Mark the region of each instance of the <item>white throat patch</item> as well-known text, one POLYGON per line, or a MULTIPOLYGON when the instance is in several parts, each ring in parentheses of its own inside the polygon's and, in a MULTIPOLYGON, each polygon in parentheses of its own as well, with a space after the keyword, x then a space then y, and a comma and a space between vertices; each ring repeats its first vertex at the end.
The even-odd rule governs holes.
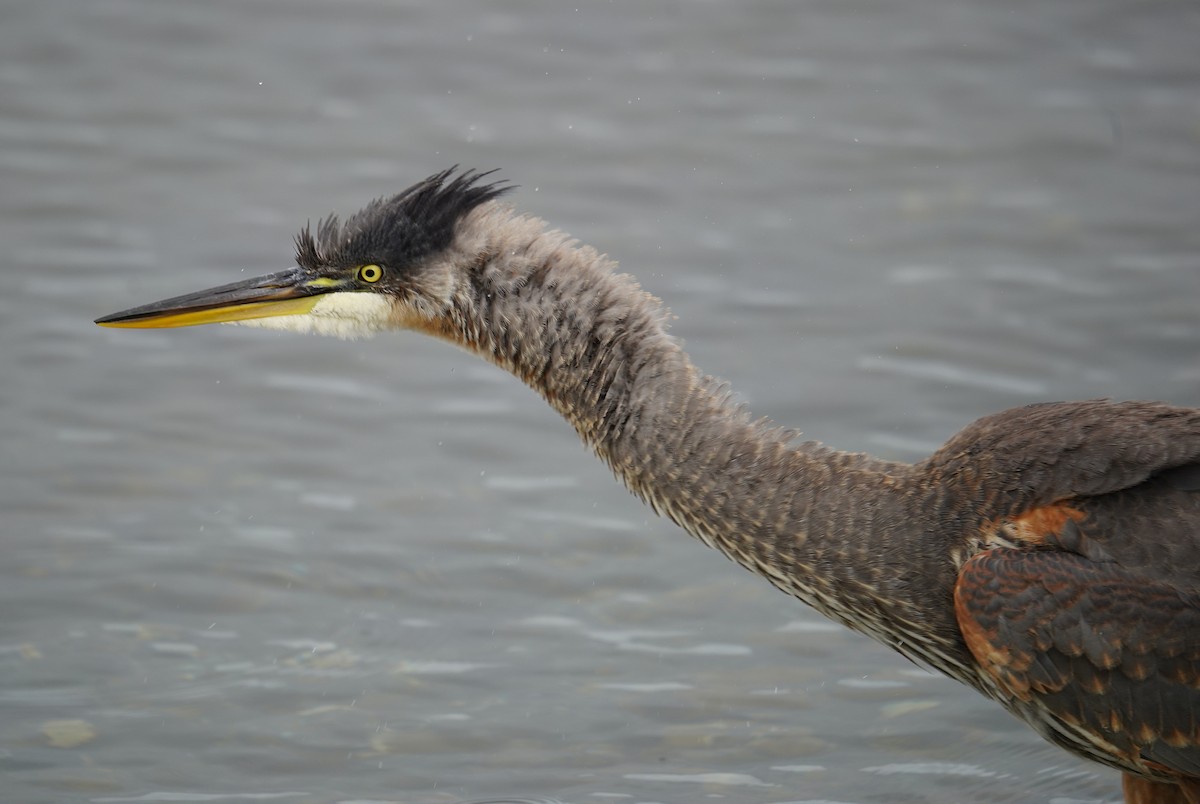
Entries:
POLYGON ((306 313, 230 322, 239 325, 271 329, 336 336, 345 339, 366 338, 386 329, 394 329, 396 325, 393 319, 393 306, 389 297, 374 292, 335 292, 321 296, 311 310, 306 313))

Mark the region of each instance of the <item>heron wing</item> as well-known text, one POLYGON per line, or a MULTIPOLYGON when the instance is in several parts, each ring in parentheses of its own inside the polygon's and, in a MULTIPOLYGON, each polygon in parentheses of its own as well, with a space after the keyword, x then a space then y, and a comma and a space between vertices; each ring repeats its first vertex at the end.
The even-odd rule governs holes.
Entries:
MULTIPOLYGON (((1016 515, 1062 500, 1099 496, 1136 486, 1169 469, 1200 463, 1200 409, 1174 407, 1162 403, 1094 401, 1043 403, 1005 411, 979 419, 959 432, 925 462, 925 467, 968 506, 997 517, 1016 515)), ((1200 486, 1200 468, 1191 477, 1180 475, 1179 480, 1200 486)))
POLYGON ((1003 692, 1043 710, 1067 739, 1094 743, 1086 752, 1119 757, 1131 767, 1149 766, 1185 777, 1200 777, 1200 594, 1143 577, 1116 564, 1057 550, 994 549, 975 555, 964 564, 955 588, 955 614, 970 651, 1003 692))

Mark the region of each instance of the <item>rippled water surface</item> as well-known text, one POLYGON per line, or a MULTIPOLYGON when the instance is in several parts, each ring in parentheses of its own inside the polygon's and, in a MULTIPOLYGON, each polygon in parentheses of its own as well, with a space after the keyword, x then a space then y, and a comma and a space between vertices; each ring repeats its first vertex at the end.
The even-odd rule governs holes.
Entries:
POLYGON ((1200 55, 1200 9, 1194 3, 1056 2, 581 3, 199 2, 16 0, 0 8, 0 435, 0 797, 7 801, 365 801, 1092 802, 1118 799, 1117 775, 1055 750, 987 701, 823 620, 656 518, 624 492, 532 392, 475 358, 410 334, 350 343, 231 328, 138 332, 96 329, 92 318, 138 303, 287 266, 294 230, 334 209, 343 213, 453 163, 497 168, 522 187, 513 202, 609 253, 670 304, 697 363, 731 381, 755 410, 839 447, 914 460, 977 416, 1034 400, 1112 396, 1200 405, 1200 55))

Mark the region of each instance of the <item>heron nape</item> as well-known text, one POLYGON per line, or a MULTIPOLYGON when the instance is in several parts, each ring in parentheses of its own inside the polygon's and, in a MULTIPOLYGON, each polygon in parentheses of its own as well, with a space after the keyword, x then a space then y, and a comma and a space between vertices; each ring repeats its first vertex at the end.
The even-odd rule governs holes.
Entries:
POLYGON ((296 265, 291 269, 126 310, 95 322, 108 327, 155 328, 221 322, 356 337, 392 329, 416 330, 450 341, 508 370, 540 393, 633 493, 699 539, 823 614, 993 698, 1056 746, 1122 771, 1126 802, 1200 802, 1200 410, 1152 402, 1083 401, 1035 404, 990 415, 967 426, 928 458, 909 465, 831 449, 749 415, 722 383, 700 372, 668 329, 665 307, 604 256, 533 217, 517 214, 500 199, 512 187, 454 167, 371 203, 342 223, 333 216, 296 237, 296 265))

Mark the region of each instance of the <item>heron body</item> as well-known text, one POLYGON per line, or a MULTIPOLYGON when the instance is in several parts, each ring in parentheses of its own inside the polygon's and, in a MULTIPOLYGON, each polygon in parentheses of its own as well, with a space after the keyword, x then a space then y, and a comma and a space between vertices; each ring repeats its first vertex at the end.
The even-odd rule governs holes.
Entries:
POLYGON ((497 198, 508 189, 475 173, 450 170, 367 206, 343 223, 332 217, 297 237, 297 267, 288 271, 157 302, 97 320, 108 327, 154 327, 229 322, 354 337, 390 329, 411 329, 448 340, 511 371, 543 396, 631 491, 702 541, 828 616, 992 697, 1056 745, 1122 771, 1127 802, 1200 802, 1200 410, 1155 403, 1095 401, 1039 404, 991 415, 971 424, 925 460, 907 465, 797 441, 793 432, 751 417, 722 383, 702 374, 667 330, 665 308, 600 253, 509 209, 497 198))

